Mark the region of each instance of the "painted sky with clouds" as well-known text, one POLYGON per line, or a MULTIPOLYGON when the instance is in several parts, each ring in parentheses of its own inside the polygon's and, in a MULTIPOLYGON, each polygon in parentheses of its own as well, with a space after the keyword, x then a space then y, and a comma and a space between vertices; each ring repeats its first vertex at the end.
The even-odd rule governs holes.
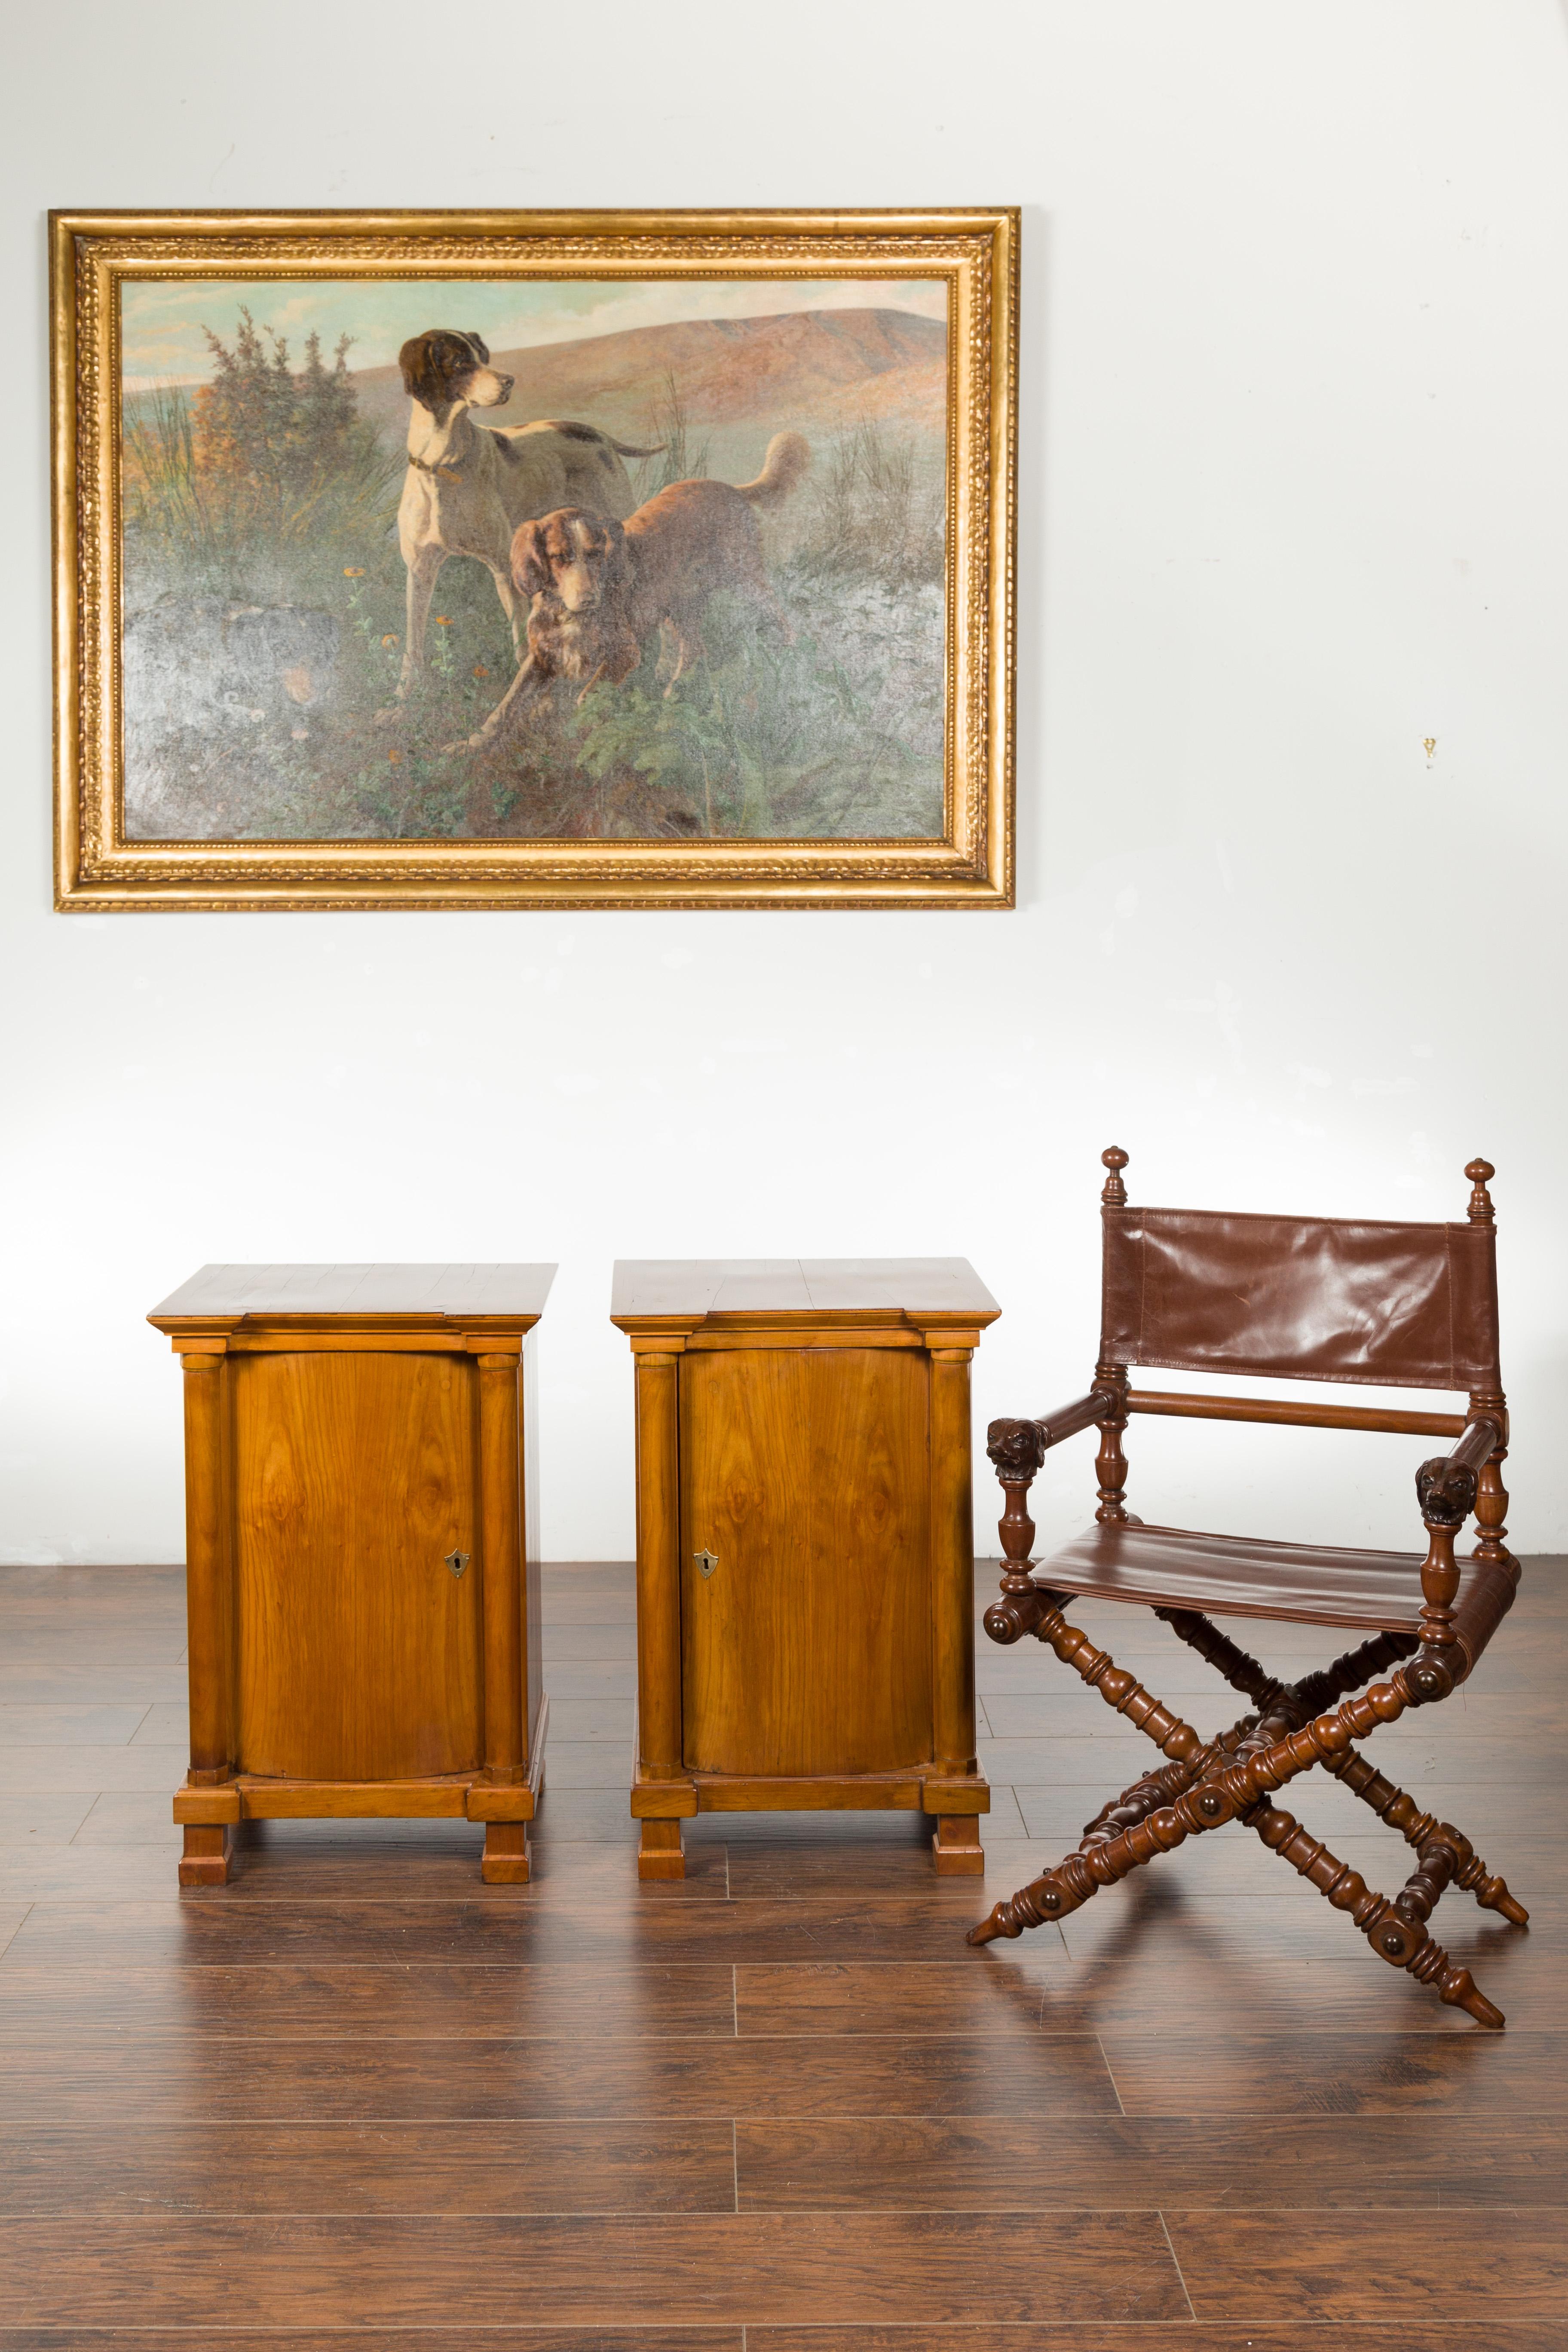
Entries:
POLYGON ((121 343, 124 388, 135 392, 158 382, 203 381, 210 369, 204 324, 230 344, 240 305, 288 341, 296 364, 308 332, 318 331, 328 357, 341 334, 352 336, 351 368, 390 365, 405 339, 433 326, 451 326, 477 332, 496 351, 568 341, 679 320, 741 318, 826 309, 892 308, 945 319, 948 289, 942 279, 837 278, 810 280, 767 278, 721 280, 313 279, 130 281, 122 284, 121 343))

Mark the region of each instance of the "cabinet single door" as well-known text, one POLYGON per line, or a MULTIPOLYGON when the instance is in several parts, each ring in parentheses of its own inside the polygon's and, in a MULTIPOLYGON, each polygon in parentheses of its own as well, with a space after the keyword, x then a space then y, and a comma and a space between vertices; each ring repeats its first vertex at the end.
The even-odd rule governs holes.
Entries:
POLYGON ((889 1771, 931 1759, 931 1630, 928 1531, 928 1367, 918 1350, 848 1349, 695 1350, 681 1357, 683 1738, 687 1768, 694 1772, 768 1775, 889 1771), (697 1553, 718 1561, 706 1575, 697 1553))
POLYGON ((241 1355, 232 1360, 238 1764, 243 1771, 290 1777, 379 1780, 468 1770, 481 1763, 480 1586, 474 1520, 474 1370, 453 1355, 325 1352, 241 1355), (470 1555, 460 1578, 447 1562, 453 1552, 470 1555))

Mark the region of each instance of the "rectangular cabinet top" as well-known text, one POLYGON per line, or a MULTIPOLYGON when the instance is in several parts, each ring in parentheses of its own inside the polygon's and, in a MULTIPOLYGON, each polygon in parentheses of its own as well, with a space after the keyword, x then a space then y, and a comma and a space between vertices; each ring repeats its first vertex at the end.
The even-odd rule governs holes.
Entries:
POLYGON ((616 1262, 610 1319, 625 1330, 700 1323, 711 1318, 784 1318, 803 1323, 838 1315, 862 1321, 876 1318, 972 1325, 994 1322, 1002 1310, 967 1262, 961 1258, 868 1258, 801 1260, 781 1258, 616 1262))
POLYGON ((191 1322, 342 1318, 357 1321, 379 1318, 531 1323, 542 1315, 556 1268, 550 1264, 339 1264, 328 1265, 209 1265, 202 1268, 152 1311, 148 1320, 163 1330, 191 1322))

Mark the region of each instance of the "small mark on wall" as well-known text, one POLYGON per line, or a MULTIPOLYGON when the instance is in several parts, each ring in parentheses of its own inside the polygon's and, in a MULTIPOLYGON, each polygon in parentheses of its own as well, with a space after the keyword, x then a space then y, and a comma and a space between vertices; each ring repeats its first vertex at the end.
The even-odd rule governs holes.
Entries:
POLYGON ((1436 742, 1436 737, 1427 737, 1423 740, 1427 767, 1430 768, 1434 765, 1436 742))

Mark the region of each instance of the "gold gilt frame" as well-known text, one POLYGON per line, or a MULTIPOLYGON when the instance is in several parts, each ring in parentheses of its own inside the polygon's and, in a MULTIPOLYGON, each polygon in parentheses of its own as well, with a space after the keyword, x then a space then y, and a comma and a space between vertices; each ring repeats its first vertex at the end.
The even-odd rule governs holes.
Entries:
POLYGON ((1018 212, 1011 207, 871 212, 710 212, 61 213, 51 215, 55 548, 57 905, 63 909, 720 907, 1007 908, 1013 904, 1013 711, 1018 212), (128 841, 121 823, 120 288, 128 278, 570 275, 621 277, 921 277, 949 283, 945 823, 942 839, 354 840, 128 841))

